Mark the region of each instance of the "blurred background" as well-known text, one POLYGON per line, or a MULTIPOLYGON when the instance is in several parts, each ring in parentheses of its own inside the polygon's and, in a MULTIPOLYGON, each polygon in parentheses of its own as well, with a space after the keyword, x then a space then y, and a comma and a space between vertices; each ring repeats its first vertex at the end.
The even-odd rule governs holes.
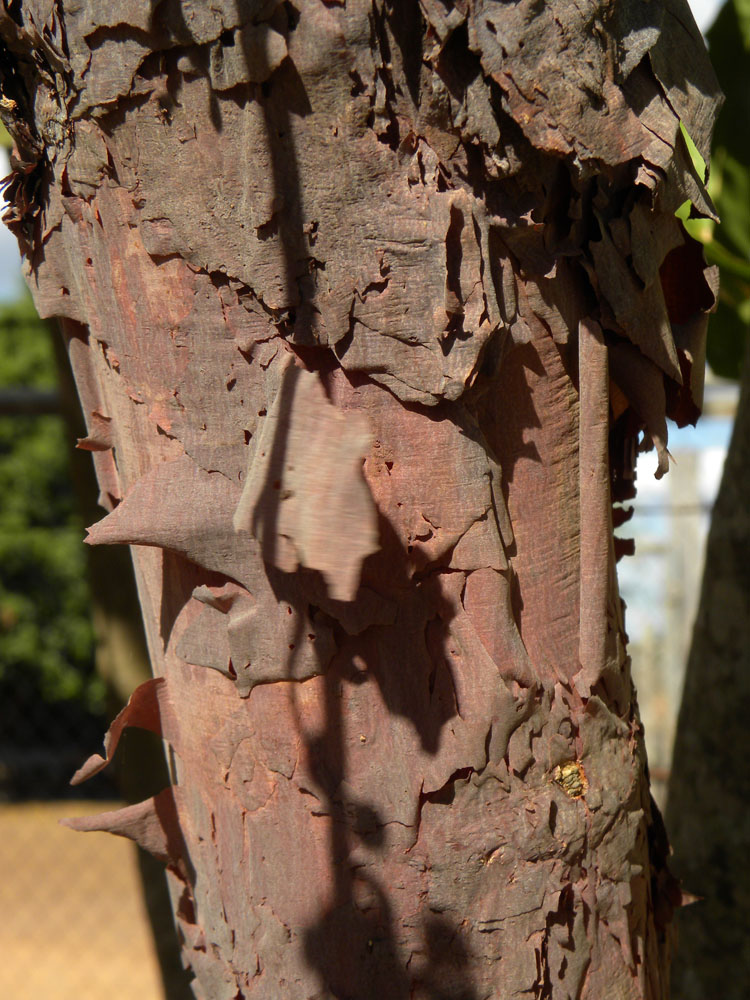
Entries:
MULTIPOLYGON (((145 734, 128 732, 114 768, 73 790, 68 779, 85 758, 98 749, 109 721, 148 672, 128 556, 109 547, 90 550, 81 544, 85 526, 100 518, 89 455, 73 449, 75 439, 84 435, 66 360, 52 328, 37 319, 23 287, 15 239, 0 226, 0 914, 0 997, 10 1000, 44 997, 54 1000, 185 1000, 190 994, 179 965, 162 874, 132 843, 111 836, 78 834, 59 826, 56 820, 142 799, 164 785, 161 746, 145 734)), ((628 607, 626 620, 656 799, 665 802, 684 675, 704 567, 705 543, 736 411, 740 369, 750 324, 750 158, 746 154, 750 4, 744 0, 692 0, 693 11, 707 38, 732 111, 722 115, 711 166, 710 191, 722 217, 722 225, 688 220, 691 233, 705 244, 707 258, 722 268, 721 302, 710 328, 705 412, 696 429, 670 429, 671 472, 661 481, 654 480, 655 454, 640 457, 634 517, 618 533, 635 539, 636 554, 619 562, 620 589, 628 607)), ((0 177, 9 172, 7 149, 0 149, 0 177)))

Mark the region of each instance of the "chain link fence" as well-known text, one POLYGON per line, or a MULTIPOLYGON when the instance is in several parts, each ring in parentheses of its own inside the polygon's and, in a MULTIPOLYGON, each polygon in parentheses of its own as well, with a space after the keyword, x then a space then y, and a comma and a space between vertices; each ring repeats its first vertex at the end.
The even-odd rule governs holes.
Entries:
MULTIPOLYGON (((80 834, 58 825, 61 818, 116 808, 126 793, 122 768, 107 771, 75 790, 68 784, 73 773, 90 754, 100 749, 107 722, 125 693, 107 684, 96 669, 97 649, 91 615, 90 569, 82 543, 83 517, 71 480, 68 444, 74 436, 64 419, 51 331, 35 318, 30 303, 22 301, 0 311, 0 915, 0 997, 6 1000, 160 1000, 166 996, 143 890, 141 860, 131 842, 102 834, 80 834)), ((126 579, 113 580, 117 588, 133 585, 126 579)), ((173 989, 172 998, 190 995, 173 989)), ((164 878, 151 870, 148 878, 164 878)))

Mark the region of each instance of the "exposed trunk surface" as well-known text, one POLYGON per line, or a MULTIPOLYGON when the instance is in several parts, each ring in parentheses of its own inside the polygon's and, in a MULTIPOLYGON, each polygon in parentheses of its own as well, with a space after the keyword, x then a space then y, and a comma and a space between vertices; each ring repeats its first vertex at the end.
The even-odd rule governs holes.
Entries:
MULTIPOLYGON (((673 213, 687 197, 700 212, 712 212, 679 127, 680 118, 706 159, 717 89, 686 3, 384 3, 380 1, 110 4, 26 2, 1 15, 4 109, 18 146, 7 214, 27 255, 27 275, 41 314, 61 316, 85 411, 106 517, 90 529, 89 542, 132 544, 155 678, 141 686, 107 737, 107 758, 128 724, 160 732, 171 750, 173 785, 141 805, 74 825, 131 836, 168 863, 180 933, 199 997, 229 998, 665 998, 671 910, 681 897, 665 866, 666 838, 650 796, 616 583, 612 503, 633 496, 633 463, 641 432, 656 445, 660 472, 667 468, 665 413, 692 420, 700 403, 703 337, 715 279, 673 213)), ((106 763, 95 756, 79 771, 80 780, 106 763)))
POLYGON ((743 1000, 750 992, 750 945, 747 932, 750 921, 750 881, 746 862, 750 845, 750 783, 744 750, 750 713, 750 583, 748 561, 750 545, 750 358, 746 358, 740 399, 719 493, 714 507, 706 554, 706 568, 685 680, 669 786, 668 815, 674 839, 675 865, 686 889, 702 898, 682 913, 678 925, 681 962, 675 980, 674 996, 682 1000, 700 1000, 716 993, 718 983, 725 1000, 743 1000))
MULTIPOLYGON (((107 713, 111 717, 125 705, 134 689, 151 675, 130 553, 125 547, 91 547, 88 551, 88 570, 91 593, 91 614, 96 636, 96 669, 107 685, 107 713)), ((171 901, 167 888, 163 865, 144 850, 137 850, 137 859, 143 894, 159 964, 165 1000, 182 1000, 191 994, 174 932, 171 901)), ((55 323, 50 322, 57 361, 61 413, 70 435, 71 476, 80 512, 86 523, 98 518, 97 485, 93 467, 85 450, 76 450, 74 446, 87 432, 66 352, 55 323)), ((136 803, 160 790, 170 780, 162 745, 154 735, 134 728, 129 732, 125 752, 117 763, 119 788, 125 802, 136 803)))

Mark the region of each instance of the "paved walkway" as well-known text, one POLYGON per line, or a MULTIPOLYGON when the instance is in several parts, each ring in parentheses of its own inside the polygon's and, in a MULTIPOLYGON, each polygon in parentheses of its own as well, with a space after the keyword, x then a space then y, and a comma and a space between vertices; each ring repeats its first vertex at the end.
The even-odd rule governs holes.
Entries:
POLYGON ((4 1000, 163 1000, 158 969, 140 891, 134 846, 124 839, 103 833, 77 833, 59 825, 58 818, 98 812, 117 807, 116 803, 73 802, 0 805, 0 997, 4 1000))

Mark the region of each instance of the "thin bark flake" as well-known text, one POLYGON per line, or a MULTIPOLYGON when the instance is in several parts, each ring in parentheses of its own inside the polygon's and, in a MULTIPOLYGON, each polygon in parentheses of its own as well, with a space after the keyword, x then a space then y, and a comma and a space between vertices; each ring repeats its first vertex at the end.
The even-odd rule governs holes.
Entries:
POLYGON ((321 383, 316 376, 289 363, 283 370, 278 393, 264 422, 251 458, 243 492, 233 520, 236 531, 250 531, 259 540, 265 561, 291 574, 300 564, 322 572, 334 600, 353 601, 358 588, 362 560, 378 548, 376 510, 361 468, 370 446, 371 436, 366 420, 359 413, 339 411, 327 401, 321 383))

